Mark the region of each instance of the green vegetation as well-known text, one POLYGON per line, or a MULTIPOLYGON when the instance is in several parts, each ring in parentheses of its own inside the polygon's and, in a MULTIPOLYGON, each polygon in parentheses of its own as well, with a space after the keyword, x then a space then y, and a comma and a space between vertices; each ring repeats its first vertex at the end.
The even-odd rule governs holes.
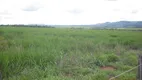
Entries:
MULTIPOLYGON (((119 74, 136 66, 137 66, 137 54, 141 53, 142 51, 142 36, 141 38, 142 32, 140 31, 136 31, 106 30, 102 30, 80 29, 70 29, 48 28, 32 28, 26 27, 28 28, 20 27, 1 27, 0 30, 0 71, 2 72, 3 80, 107 80, 111 77, 115 76, 119 74), (115 68, 114 70, 103 70, 100 68, 105 66, 111 66, 115 68)), ((121 80, 136 80, 136 74, 137 70, 134 70, 116 79, 121 80)))

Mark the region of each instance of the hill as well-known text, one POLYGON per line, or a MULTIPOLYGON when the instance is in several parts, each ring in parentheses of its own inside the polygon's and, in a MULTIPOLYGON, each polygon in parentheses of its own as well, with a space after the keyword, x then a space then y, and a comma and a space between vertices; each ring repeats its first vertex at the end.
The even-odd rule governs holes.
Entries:
POLYGON ((110 28, 126 28, 133 27, 138 28, 142 28, 142 21, 120 21, 116 22, 108 22, 96 24, 92 27, 97 27, 110 28))

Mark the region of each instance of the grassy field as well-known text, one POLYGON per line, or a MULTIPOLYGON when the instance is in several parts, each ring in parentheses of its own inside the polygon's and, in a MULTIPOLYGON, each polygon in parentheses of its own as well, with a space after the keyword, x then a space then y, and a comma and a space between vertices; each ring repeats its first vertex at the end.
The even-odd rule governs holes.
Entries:
MULTIPOLYGON (((108 80, 109 78, 117 75, 138 65, 137 58, 138 54, 142 53, 142 31, 132 31, 126 30, 128 31, 120 30, 100 30, 78 29, 70 29, 48 28, 26 28, 22 27, 18 28, 10 27, 1 27, 0 30, 0 70, 3 76, 3 80, 108 80), (106 67, 108 66, 114 68, 113 70, 102 70, 101 67, 106 67)), ((115 80, 136 80, 137 69, 134 70, 119 77, 115 80)))

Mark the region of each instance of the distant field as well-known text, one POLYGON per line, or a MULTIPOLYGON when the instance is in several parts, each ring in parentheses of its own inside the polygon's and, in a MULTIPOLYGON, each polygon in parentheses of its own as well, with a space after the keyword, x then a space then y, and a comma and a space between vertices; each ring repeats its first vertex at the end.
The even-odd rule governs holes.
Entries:
MULTIPOLYGON (((0 70, 2 74, 4 80, 107 80, 111 77, 115 76, 125 71, 137 66, 137 54, 142 54, 142 32, 140 28, 136 31, 131 31, 135 29, 125 30, 100 30, 82 29, 48 28, 29 28, 19 27, 21 28, 15 27, 0 27, 0 70), (112 67, 112 70, 103 70, 102 67, 112 67)), ((115 80, 136 80, 137 69, 134 70, 119 77, 115 80)))

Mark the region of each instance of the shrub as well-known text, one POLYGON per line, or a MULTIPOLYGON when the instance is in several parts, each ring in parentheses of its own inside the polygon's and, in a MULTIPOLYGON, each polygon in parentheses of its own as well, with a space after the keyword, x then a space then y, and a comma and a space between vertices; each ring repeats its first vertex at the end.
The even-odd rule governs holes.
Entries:
POLYGON ((111 34, 110 37, 117 37, 119 36, 115 35, 111 34))
POLYGON ((119 58, 118 56, 113 54, 109 54, 107 57, 108 62, 116 62, 120 59, 119 58))
POLYGON ((129 55, 123 59, 123 63, 126 65, 135 66, 139 63, 136 61, 138 61, 136 56, 132 55, 129 55))
POLYGON ((8 44, 6 40, 5 41, 4 37, 0 36, 0 49, 1 51, 7 49, 8 48, 8 44))
POLYGON ((106 55, 100 55, 102 56, 98 56, 95 62, 95 65, 98 66, 105 66, 107 63, 107 59, 106 55))

